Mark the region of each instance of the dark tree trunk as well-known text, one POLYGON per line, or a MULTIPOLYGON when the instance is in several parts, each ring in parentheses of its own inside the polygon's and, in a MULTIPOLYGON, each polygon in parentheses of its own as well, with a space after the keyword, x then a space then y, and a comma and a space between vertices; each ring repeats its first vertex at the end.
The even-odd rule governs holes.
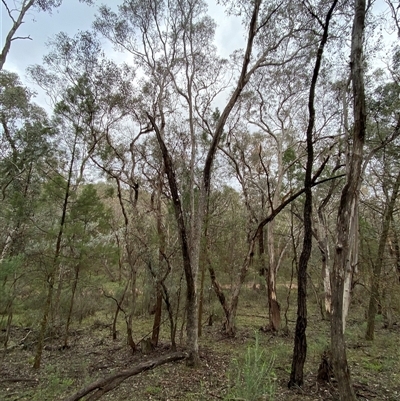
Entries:
POLYGON ((78 133, 75 133, 75 139, 73 145, 70 163, 69 166, 67 183, 65 191, 59 227, 55 247, 54 257, 52 263, 51 270, 47 278, 47 295, 44 307, 43 315, 40 328, 36 352, 33 365, 33 369, 39 369, 41 364, 41 360, 45 335, 47 328, 49 315, 51 311, 54 289, 55 276, 61 252, 61 246, 65 228, 68 205, 69 205, 69 200, 71 193, 73 170, 74 168, 78 133))
POLYGON ((154 348, 158 345, 160 329, 161 322, 162 316, 162 293, 161 286, 158 282, 156 285, 156 299, 155 312, 153 324, 152 334, 152 338, 151 341, 154 348))
POLYGON ((314 155, 313 142, 313 133, 315 121, 315 110, 314 105, 315 91, 320 69, 324 48, 328 38, 329 24, 338 0, 334 0, 326 16, 323 28, 323 35, 318 50, 310 88, 308 107, 309 111, 309 119, 307 131, 307 158, 305 179, 304 184, 305 194, 304 217, 304 231, 303 248, 299 259, 298 278, 298 304, 293 356, 289 387, 299 386, 303 386, 303 374, 307 351, 306 329, 307 327, 307 271, 308 263, 311 253, 312 245, 312 171, 314 155))
MULTIPOLYGON (((161 283, 165 280, 166 276, 162 279, 162 269, 165 252, 165 237, 162 225, 161 195, 162 189, 162 176, 159 176, 157 192, 157 204, 156 208, 157 224, 157 231, 159 244, 158 261, 158 274, 155 275, 156 283, 156 298, 155 313, 153 325, 152 336, 152 344, 155 348, 158 344, 162 314, 162 302, 163 296, 161 283)), ((170 269, 168 269, 167 276, 169 273, 170 269)))

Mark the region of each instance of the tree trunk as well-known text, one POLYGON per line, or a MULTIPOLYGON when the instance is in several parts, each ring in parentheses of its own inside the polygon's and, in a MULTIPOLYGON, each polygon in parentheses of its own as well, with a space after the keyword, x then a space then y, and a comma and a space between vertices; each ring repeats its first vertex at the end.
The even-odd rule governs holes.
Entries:
POLYGON ((373 340, 374 338, 375 318, 377 310, 379 295, 379 286, 385 248, 389 232, 390 224, 393 216, 393 212, 400 186, 400 172, 399 172, 396 179, 389 202, 386 204, 383 217, 382 231, 379 242, 377 258, 373 266, 373 274, 371 282, 371 287, 367 321, 366 338, 368 340, 373 340))
POLYGON ((338 0, 334 0, 326 16, 323 28, 323 35, 318 49, 310 88, 308 105, 309 113, 309 118, 306 137, 307 145, 307 159, 304 185, 305 191, 305 199, 303 219, 304 227, 304 231, 303 246, 299 261, 298 274, 298 299, 297 318, 295 334, 293 358, 290 379, 288 387, 303 386, 303 374, 307 351, 306 329, 307 327, 307 272, 308 262, 311 254, 312 244, 312 172, 314 157, 313 138, 313 134, 315 122, 315 109, 314 105, 315 93, 318 78, 324 49, 328 36, 329 25, 338 0))
POLYGON ((162 222, 161 194, 162 192, 162 172, 158 178, 156 206, 157 232, 159 244, 158 259, 158 271, 155 276, 156 284, 156 300, 155 311, 152 334, 152 344, 155 348, 158 344, 162 314, 162 305, 163 295, 161 282, 165 280, 166 276, 162 279, 162 269, 165 251, 165 236, 163 231, 162 222))
POLYGON ((202 263, 201 270, 200 275, 201 273, 200 282, 199 305, 198 316, 198 336, 201 337, 202 333, 202 320, 203 316, 204 298, 204 291, 205 271, 205 263, 202 263))
POLYGON ((154 348, 158 345, 160 329, 162 316, 162 291, 161 286, 159 282, 157 282, 156 287, 156 299, 155 312, 152 333, 152 337, 151 341, 154 348))
POLYGON ((73 170, 75 162, 75 157, 77 149, 77 142, 78 132, 76 132, 72 150, 71 158, 69 166, 67 183, 63 201, 62 210, 56 242, 54 256, 47 279, 48 286, 47 287, 47 295, 44 307, 43 315, 41 323, 37 347, 36 354, 34 360, 33 369, 39 369, 40 367, 44 340, 53 297, 55 277, 57 269, 59 266, 59 259, 61 252, 61 246, 66 222, 67 210, 69 203, 69 198, 71 193, 73 170))
POLYGON ((127 343, 130 347, 133 354, 136 350, 136 345, 133 339, 133 318, 135 310, 136 304, 136 270, 135 266, 130 264, 131 271, 130 284, 130 295, 129 308, 128 315, 126 319, 127 331, 127 343))
POLYGON ((358 200, 354 207, 350 221, 349 250, 349 255, 348 259, 346 263, 345 276, 343 296, 343 333, 345 333, 346 323, 347 318, 350 305, 353 282, 354 276, 357 272, 359 245, 359 240, 358 242, 359 234, 358 209, 358 200))
POLYGON ((74 303, 76 290, 78 282, 80 267, 79 263, 75 268, 75 275, 72 287, 72 291, 69 310, 66 323, 64 339, 64 347, 68 347, 69 328, 71 320, 74 303))
POLYGON ((14 36, 16 32, 23 22, 23 19, 25 15, 33 5, 35 1, 32 0, 22 2, 22 6, 17 19, 13 20, 13 24, 11 28, 6 37, 4 45, 1 53, 0 54, 0 72, 3 67, 10 49, 12 41, 16 39, 14 36))
POLYGON ((346 271, 351 252, 351 219, 356 215, 363 157, 363 148, 365 140, 366 120, 363 63, 363 43, 366 9, 366 0, 356 0, 353 27, 351 49, 351 75, 353 86, 354 117, 353 142, 346 182, 342 191, 337 220, 337 236, 332 275, 332 305, 331 328, 331 345, 334 374, 338 382, 338 388, 341 401, 356 401, 356 396, 351 381, 350 373, 347 361, 346 349, 343 328, 344 319, 343 312, 343 304, 344 284, 346 276, 346 271))
POLYGON ((277 299, 276 279, 277 269, 276 252, 275 248, 274 233, 274 221, 271 221, 267 227, 267 235, 268 257, 268 267, 266 277, 268 299, 269 319, 269 329, 274 332, 279 331, 281 324, 280 306, 277 299))

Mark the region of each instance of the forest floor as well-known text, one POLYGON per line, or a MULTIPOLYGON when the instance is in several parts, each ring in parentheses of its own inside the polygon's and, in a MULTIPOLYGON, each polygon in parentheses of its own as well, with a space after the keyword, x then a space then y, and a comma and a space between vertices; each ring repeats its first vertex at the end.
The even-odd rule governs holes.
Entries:
MULTIPOLYGON (((329 345, 329 324, 316 314, 309 316, 308 331, 308 354, 305 369, 305 383, 302 388, 289 390, 287 384, 290 373, 293 344, 293 335, 276 335, 259 331, 266 321, 263 311, 244 301, 238 316, 238 332, 236 337, 228 339, 222 336, 217 323, 212 326, 204 326, 200 344, 201 366, 195 369, 187 367, 183 361, 163 365, 127 379, 112 391, 104 395, 101 399, 118 401, 127 400, 162 400, 166 401, 225 400, 229 389, 229 381, 235 366, 245 366, 244 357, 248 348, 254 346, 256 337, 267 359, 273 358, 271 382, 275 389, 275 398, 265 396, 257 399, 284 401, 338 400, 334 379, 330 384, 319 384, 316 378, 322 353, 329 345)), ((97 318, 72 330, 69 349, 60 350, 61 339, 54 336, 46 340, 41 369, 35 372, 31 368, 34 356, 34 333, 30 334, 30 328, 14 327, 11 334, 10 350, 0 352, 0 401, 16 400, 43 401, 63 400, 89 383, 117 372, 131 368, 136 364, 170 352, 167 342, 167 327, 163 328, 161 345, 147 355, 139 351, 133 355, 126 347, 122 325, 118 340, 112 341, 109 324, 97 318), (24 337, 23 346, 18 344, 24 337)), ((364 340, 365 324, 363 318, 364 314, 354 311, 348 320, 347 333, 348 359, 357 396, 361 400, 400 401, 400 326, 395 324, 391 330, 382 328, 382 322, 377 322, 376 338, 372 343, 364 340)), ((151 317, 137 319, 135 327, 137 337, 146 335, 151 327, 151 317)), ((289 320, 289 328, 294 331, 295 321, 289 320)))

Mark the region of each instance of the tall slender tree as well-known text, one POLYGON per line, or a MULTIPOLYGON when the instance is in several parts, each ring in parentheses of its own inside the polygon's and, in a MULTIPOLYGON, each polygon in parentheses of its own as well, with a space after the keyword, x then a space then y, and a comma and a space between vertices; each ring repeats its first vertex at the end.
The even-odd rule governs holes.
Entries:
POLYGON ((309 117, 306 136, 307 148, 307 152, 306 173, 304 182, 305 194, 304 214, 303 218, 304 226, 304 231, 303 246, 299 261, 298 274, 298 304, 292 368, 288 387, 303 385, 303 372, 307 351, 306 331, 307 325, 307 269, 312 247, 312 172, 314 160, 314 143, 313 134, 315 122, 315 95, 318 77, 320 71, 324 48, 328 40, 329 28, 338 0, 334 0, 331 4, 323 23, 321 21, 322 35, 316 56, 315 64, 311 82, 308 105, 309 113, 309 117))
POLYGON ((343 298, 344 290, 344 284, 347 276, 353 248, 352 241, 358 241, 357 231, 355 232, 357 216, 361 175, 366 128, 366 113, 364 79, 364 63, 363 54, 366 10, 366 0, 356 0, 354 4, 354 15, 351 46, 351 75, 353 98, 353 105, 354 123, 352 139, 352 146, 345 186, 342 191, 337 220, 335 251, 332 274, 332 306, 331 329, 331 345, 334 373, 338 383, 338 387, 341 401, 356 401, 356 396, 352 384, 347 359, 344 335, 343 298))

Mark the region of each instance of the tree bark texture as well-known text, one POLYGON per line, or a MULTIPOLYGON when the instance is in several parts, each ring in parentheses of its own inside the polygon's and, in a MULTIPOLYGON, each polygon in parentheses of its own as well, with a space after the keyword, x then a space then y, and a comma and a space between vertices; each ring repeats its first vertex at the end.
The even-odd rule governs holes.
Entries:
POLYGON ((154 130, 163 156, 165 172, 166 172, 173 201, 175 216, 177 222, 183 262, 183 268, 185 276, 187 289, 187 295, 186 299, 187 305, 187 343, 189 354, 187 363, 194 366, 199 364, 198 345, 198 329, 197 290, 196 286, 197 270, 192 264, 190 249, 185 221, 174 168, 171 156, 165 144, 163 136, 163 132, 165 125, 164 119, 159 128, 154 117, 147 113, 150 122, 154 130))
MULTIPOLYGON (((275 238, 274 232, 275 222, 271 221, 267 227, 267 235, 268 257, 268 268, 266 272, 267 293, 268 297, 269 317, 269 329, 274 332, 278 331, 280 330, 281 322, 280 305, 277 298, 276 277, 278 268, 278 264, 276 255, 275 238)), ((274 208, 278 206, 276 196, 274 196, 273 203, 274 208)), ((279 195, 280 191, 276 188, 275 195, 279 195)))
POLYGON ((353 23, 351 50, 351 80, 352 78, 354 120, 352 152, 345 186, 342 191, 337 220, 337 235, 332 275, 332 305, 331 328, 331 346, 333 367, 335 376, 338 382, 338 388, 341 401, 356 401, 356 396, 351 381, 350 373, 347 361, 346 350, 343 328, 343 297, 345 277, 350 255, 351 237, 351 221, 357 209, 358 197, 361 174, 366 127, 365 93, 364 86, 363 59, 363 41, 365 24, 366 6, 366 0, 355 0, 355 13, 353 23))
POLYGON ((306 171, 304 184, 305 194, 305 199, 303 220, 304 228, 303 248, 299 258, 298 277, 298 300, 297 317, 295 333, 294 347, 290 380, 288 384, 289 387, 302 386, 304 381, 303 377, 304 365, 307 353, 307 341, 306 337, 307 319, 307 269, 312 247, 312 172, 314 157, 313 138, 313 134, 315 122, 315 108, 314 104, 316 87, 322 60, 324 48, 328 38, 329 24, 338 0, 334 0, 326 16, 323 28, 323 33, 317 54, 310 88, 308 106, 309 114, 309 118, 306 136, 307 148, 307 154, 306 171))

